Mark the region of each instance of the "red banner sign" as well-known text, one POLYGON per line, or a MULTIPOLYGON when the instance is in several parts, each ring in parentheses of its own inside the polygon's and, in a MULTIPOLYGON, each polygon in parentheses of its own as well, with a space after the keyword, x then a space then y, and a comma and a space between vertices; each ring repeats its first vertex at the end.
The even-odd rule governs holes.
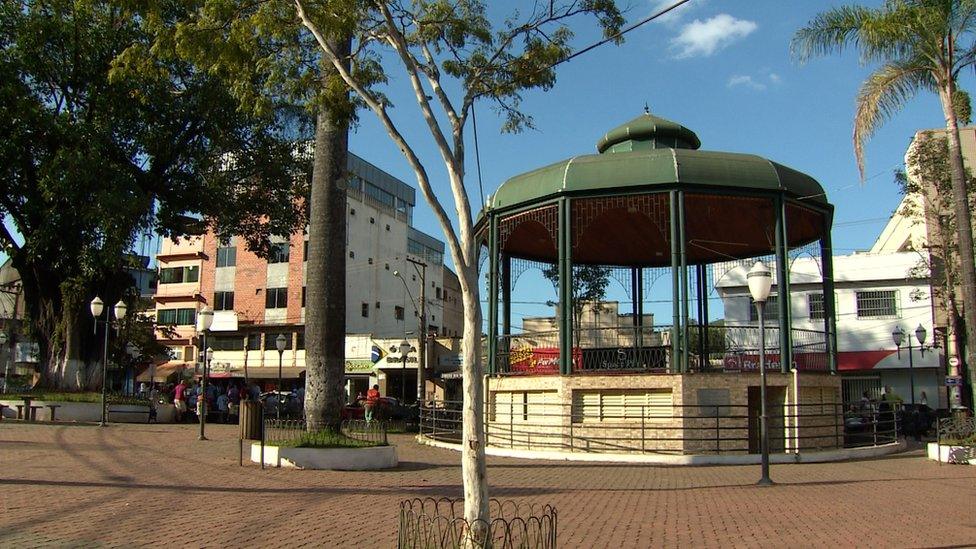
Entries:
MULTIPOLYGON (((513 349, 509 357, 510 371, 529 374, 559 374, 559 349, 555 347, 536 347, 534 348, 527 348, 513 349)), ((572 358, 574 370, 582 364, 582 349, 573 347, 572 358)))

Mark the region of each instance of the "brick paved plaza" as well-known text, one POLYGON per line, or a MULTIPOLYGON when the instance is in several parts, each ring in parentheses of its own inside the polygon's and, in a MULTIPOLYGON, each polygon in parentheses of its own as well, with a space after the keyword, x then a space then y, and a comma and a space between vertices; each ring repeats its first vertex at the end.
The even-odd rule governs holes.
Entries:
MULTIPOLYGON (((460 474, 457 453, 419 446, 406 436, 396 438, 402 466, 396 471, 361 473, 261 469, 255 465, 237 466, 236 426, 210 426, 211 441, 197 442, 195 426, 153 425, 71 426, 27 425, 0 422, 0 547, 65 546, 228 546, 391 547, 395 545, 397 501, 414 496, 460 496, 460 474)), ((759 467, 660 467, 549 462, 488 458, 493 496, 556 505, 560 547, 756 546, 781 547, 869 546, 874 547, 921 547, 976 546, 976 467, 939 465, 914 452, 885 458, 836 464, 773 466, 774 488, 755 488, 759 467)))

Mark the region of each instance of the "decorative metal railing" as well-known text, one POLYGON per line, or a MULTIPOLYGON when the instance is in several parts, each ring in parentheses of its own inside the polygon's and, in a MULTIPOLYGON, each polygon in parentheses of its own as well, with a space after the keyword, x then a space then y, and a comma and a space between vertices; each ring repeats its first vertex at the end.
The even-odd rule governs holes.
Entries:
POLYGON ((557 533, 557 513, 551 505, 535 506, 531 504, 491 499, 489 503, 489 521, 480 520, 470 524, 463 516, 463 500, 443 498, 415 498, 401 502, 400 509, 397 547, 401 549, 431 549, 468 547, 489 549, 552 549, 556 547, 557 533))
MULTIPOLYGON (((577 373, 608 372, 637 372, 660 373, 677 371, 678 365, 674 365, 672 343, 675 336, 670 326, 640 327, 624 326, 576 329, 573 333, 572 358, 573 371, 577 373)), ((688 327, 687 347, 690 369, 699 372, 742 372, 758 371, 760 350, 759 328, 755 326, 714 325, 706 326, 693 325, 688 327)), ((499 375, 542 375, 559 373, 560 344, 558 331, 528 332, 498 337, 495 370, 499 375)), ((802 371, 827 371, 829 367, 826 336, 822 331, 792 328, 792 367, 802 371)), ((766 364, 770 371, 781 370, 780 331, 779 326, 766 326, 765 331, 766 364)))
MULTIPOLYGON (((720 404, 710 405, 662 405, 592 404, 582 399, 573 405, 528 402, 512 399, 502 402, 486 402, 484 424, 488 447, 594 453, 737 454, 759 452, 759 410, 743 405, 720 404)), ((880 445, 895 442, 900 432, 896 410, 857 409, 857 405, 838 403, 777 405, 768 416, 771 450, 780 453, 880 445)), ((429 439, 458 444, 461 440, 461 402, 435 402, 421 408, 420 435, 429 439)))

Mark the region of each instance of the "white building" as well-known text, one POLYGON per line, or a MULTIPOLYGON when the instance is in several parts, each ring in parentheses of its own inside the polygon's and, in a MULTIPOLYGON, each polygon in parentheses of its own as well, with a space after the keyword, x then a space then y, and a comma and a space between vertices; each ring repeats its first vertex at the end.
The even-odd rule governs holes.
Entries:
MULTIPOLYGON (((942 381, 943 349, 932 349, 933 334, 931 301, 928 278, 916 268, 923 256, 913 250, 893 253, 859 253, 833 257, 838 355, 838 370, 843 380, 843 397, 845 401, 857 401, 865 390, 876 399, 887 386, 906 402, 911 402, 913 380, 915 402, 920 402, 924 392, 930 407, 946 406, 946 397, 942 381), (906 335, 900 352, 895 347, 892 334, 899 326, 906 335), (920 349, 914 333, 920 325, 926 332, 925 351, 920 349), (910 359, 906 345, 910 336, 913 348, 910 359)), ((801 330, 824 331, 824 312, 820 260, 807 256, 791 260, 790 279, 791 296, 790 307, 794 334, 801 330)), ((757 316, 745 280, 748 267, 739 265, 729 270, 722 277, 716 272, 716 286, 725 306, 725 324, 757 326, 757 316)), ((764 309, 768 324, 778 325, 776 272, 771 295, 764 309)))

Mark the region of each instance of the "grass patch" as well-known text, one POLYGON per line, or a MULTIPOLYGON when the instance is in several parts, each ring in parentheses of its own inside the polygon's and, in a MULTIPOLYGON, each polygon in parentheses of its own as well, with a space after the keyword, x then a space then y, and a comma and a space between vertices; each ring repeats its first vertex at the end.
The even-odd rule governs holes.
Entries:
POLYGON ((270 442, 267 444, 281 447, 300 448, 364 448, 382 446, 386 446, 383 442, 361 440, 349 437, 344 434, 326 430, 311 433, 305 432, 300 434, 294 438, 280 441, 270 442))
POLYGON ((943 438, 940 442, 941 445, 954 446, 961 446, 976 447, 976 435, 965 438, 943 438))
MULTIPOLYGON (((35 401, 94 403, 101 403, 101 392, 64 392, 42 391, 31 391, 31 392, 7 395, 4 397, 13 400, 18 400, 25 397, 30 398, 35 401)), ((148 400, 132 395, 114 395, 110 394, 105 397, 108 404, 117 404, 148 405, 148 400)))

